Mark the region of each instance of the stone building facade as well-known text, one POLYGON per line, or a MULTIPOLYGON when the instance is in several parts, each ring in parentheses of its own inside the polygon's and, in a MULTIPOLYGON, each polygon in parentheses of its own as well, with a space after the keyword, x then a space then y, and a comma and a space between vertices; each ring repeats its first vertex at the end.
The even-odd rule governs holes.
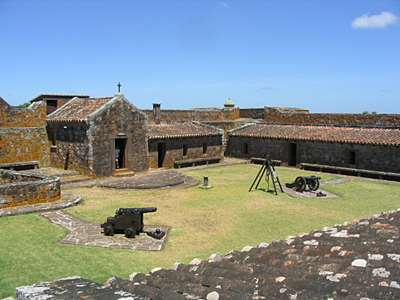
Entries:
POLYGON ((51 165, 56 167, 75 170, 95 178, 110 176, 119 169, 136 172, 146 171, 148 167, 147 124, 147 116, 126 99, 123 94, 119 93, 113 98, 75 98, 53 113, 47 116, 49 138, 51 142, 51 165))
POLYGON ((166 168, 173 168, 176 163, 201 163, 212 162, 216 160, 222 160, 224 150, 223 143, 223 130, 214 128, 197 122, 191 122, 187 123, 161 124, 153 124, 149 125, 149 163, 150 167, 155 168, 165 167, 166 168))
POLYGON ((228 132, 228 143, 225 155, 233 157, 252 158, 250 157, 264 158, 268 155, 275 160, 281 160, 283 165, 292 166, 297 166, 301 163, 306 163, 390 172, 400 173, 400 157, 399 153, 400 139, 400 129, 357 128, 319 126, 306 126, 259 124, 249 124, 240 128, 235 129, 228 132))

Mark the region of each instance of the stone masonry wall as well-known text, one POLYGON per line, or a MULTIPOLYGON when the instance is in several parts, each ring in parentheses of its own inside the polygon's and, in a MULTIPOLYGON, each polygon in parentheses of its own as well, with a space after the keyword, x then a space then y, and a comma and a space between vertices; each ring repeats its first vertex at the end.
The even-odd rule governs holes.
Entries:
POLYGON ((49 122, 48 129, 48 134, 51 144, 50 159, 51 157, 51 166, 63 169, 71 169, 77 171, 82 174, 90 175, 90 171, 88 165, 88 157, 89 147, 86 133, 87 131, 87 124, 84 122, 49 122))
POLYGON ((287 166, 290 162, 292 148, 291 144, 296 144, 296 155, 295 159, 296 165, 303 163, 308 163, 335 166, 389 172, 400 173, 400 158, 398 155, 398 147, 394 146, 382 146, 342 143, 318 142, 290 140, 283 140, 262 138, 240 137, 230 136, 225 156, 247 158, 255 157, 264 158, 268 155, 275 160, 281 160, 283 165, 287 166))
POLYGON ((61 196, 60 183, 59 177, 51 177, 35 175, 35 176, 22 172, 12 171, 0 169, 1 182, 0 187, 0 208, 19 206, 23 205, 40 203, 51 202, 59 200, 61 196))
POLYGON ((0 97, 0 163, 8 163, 32 161, 39 161, 41 167, 49 166, 49 153, 50 153, 45 123, 46 109, 43 105, 34 105, 29 108, 24 109, 12 107, 0 97))
MULTIPOLYGON (((207 121, 222 121, 235 120, 239 118, 239 108, 212 108, 208 109, 201 109, 179 110, 161 110, 161 116, 160 120, 165 123, 182 122, 187 122, 196 121, 200 122, 207 121)), ((148 117, 149 122, 154 122, 155 119, 153 110, 142 110, 148 117)))
POLYGON ((275 124, 290 124, 313 125, 345 126, 355 127, 379 127, 400 128, 400 115, 392 114, 360 114, 318 113, 281 113, 277 108, 265 107, 264 122, 275 124))
POLYGON ((149 164, 151 168, 158 168, 158 143, 166 143, 166 154, 164 160, 163 167, 168 168, 174 168, 174 161, 200 158, 205 157, 222 157, 224 151, 221 139, 221 136, 206 136, 202 137, 196 137, 165 139, 149 139, 149 164), (187 155, 183 157, 183 145, 187 145, 187 155), (207 144, 207 149, 205 154, 203 154, 203 143, 207 144))

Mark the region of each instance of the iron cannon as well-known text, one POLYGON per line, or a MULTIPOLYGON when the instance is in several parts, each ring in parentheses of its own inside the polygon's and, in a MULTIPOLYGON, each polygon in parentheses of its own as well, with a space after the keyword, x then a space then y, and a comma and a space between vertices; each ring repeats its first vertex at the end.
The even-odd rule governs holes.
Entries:
POLYGON ((297 192, 302 192, 306 189, 307 185, 311 191, 317 191, 320 185, 319 179, 320 181, 321 177, 313 176, 298 176, 293 183, 287 183, 286 186, 290 188, 294 188, 297 192))
POLYGON ((147 208, 121 208, 117 210, 114 217, 108 217, 106 222, 100 225, 104 230, 104 234, 107 236, 112 236, 116 233, 124 233, 127 238, 133 237, 143 231, 144 224, 143 221, 143 214, 157 211, 157 208, 153 207, 147 208))

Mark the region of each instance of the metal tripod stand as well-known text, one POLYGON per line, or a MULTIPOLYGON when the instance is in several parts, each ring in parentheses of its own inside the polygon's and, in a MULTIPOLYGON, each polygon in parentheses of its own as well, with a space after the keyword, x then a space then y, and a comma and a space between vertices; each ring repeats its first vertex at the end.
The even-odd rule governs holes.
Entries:
POLYGON ((274 190, 274 192, 277 196, 277 190, 276 186, 277 182, 278 184, 282 193, 284 191, 283 190, 273 164, 269 156, 267 156, 262 166, 249 190, 249 192, 251 191, 255 183, 257 182, 255 189, 257 189, 260 182, 265 173, 268 173, 266 174, 266 178, 268 181, 270 177, 273 184, 274 190))

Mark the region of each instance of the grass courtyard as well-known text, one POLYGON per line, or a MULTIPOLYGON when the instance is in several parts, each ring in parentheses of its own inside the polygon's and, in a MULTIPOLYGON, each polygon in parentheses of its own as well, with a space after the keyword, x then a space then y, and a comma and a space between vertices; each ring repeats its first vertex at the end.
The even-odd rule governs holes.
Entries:
MULTIPOLYGON (((225 254, 230 250, 240 250, 245 246, 256 246, 262 242, 267 242, 319 228, 345 222, 390 210, 400 208, 400 185, 359 179, 323 188, 342 197, 336 198, 296 199, 282 193, 277 196, 261 190, 247 191, 260 169, 259 165, 234 165, 203 169, 182 171, 201 180, 206 174, 213 189, 203 189, 196 187, 186 189, 142 190, 119 190, 100 188, 84 188, 68 190, 67 192, 81 195, 83 199, 82 203, 65 211, 89 222, 104 222, 108 216, 112 216, 118 207, 157 207, 158 212, 145 214, 145 224, 152 224, 170 226, 171 232, 164 250, 152 252, 67 245, 58 243, 68 232, 37 214, 0 218, 0 298, 13 296, 15 287, 77 275, 101 283, 114 276, 126 278, 133 272, 147 273, 155 267, 169 268, 176 262, 188 263, 194 258, 206 259, 213 253, 225 254)), ((286 168, 277 168, 277 172, 282 184, 293 181, 296 177, 302 175, 308 176, 316 173, 286 168)), ((323 181, 339 177, 327 174, 319 174, 323 181)), ((260 188, 266 188, 267 184, 263 179, 260 184, 260 188)))

